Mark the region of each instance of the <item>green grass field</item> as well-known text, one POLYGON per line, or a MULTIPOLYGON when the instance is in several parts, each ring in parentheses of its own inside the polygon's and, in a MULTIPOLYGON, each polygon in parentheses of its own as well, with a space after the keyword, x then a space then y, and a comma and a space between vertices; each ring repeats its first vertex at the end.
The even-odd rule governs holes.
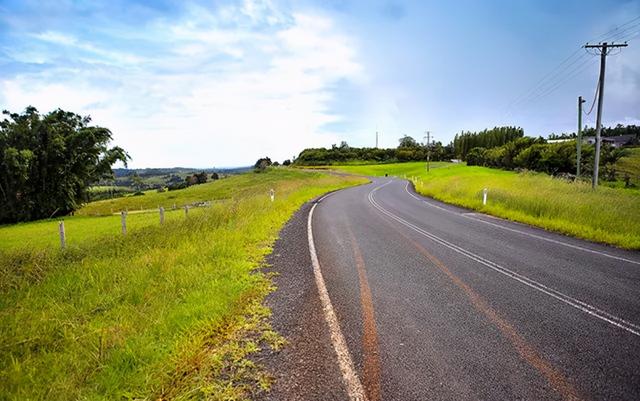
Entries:
POLYGON ((90 204, 76 216, 65 219, 69 246, 64 252, 58 248, 57 221, 44 221, 0 227, 0 400, 223 399, 244 399, 269 386, 269 378, 246 356, 265 346, 277 348, 283 341, 268 327, 268 311, 262 305, 263 298, 272 289, 268 276, 255 270, 270 250, 280 228, 304 202, 327 191, 366 182, 362 179, 283 169, 274 169, 262 174, 249 173, 175 192, 158 193, 148 198, 127 198, 90 204), (111 207, 122 209, 143 201, 143 207, 221 198, 210 207, 193 209, 186 218, 183 211, 167 212, 165 225, 160 227, 157 213, 129 214, 129 231, 126 236, 120 235, 119 216, 87 217, 94 213, 108 213, 111 207), (276 192, 276 202, 269 201, 268 191, 272 187, 276 192))
POLYGON ((589 240, 606 243, 629 249, 640 249, 640 192, 636 190, 615 189, 602 186, 593 192, 589 183, 568 182, 539 173, 521 173, 460 164, 432 163, 432 171, 427 175, 424 162, 366 166, 331 166, 333 168, 348 172, 366 175, 416 176, 423 183, 415 185, 418 192, 442 201, 498 216, 589 240), (482 205, 482 188, 488 188, 488 202, 486 206, 482 205))

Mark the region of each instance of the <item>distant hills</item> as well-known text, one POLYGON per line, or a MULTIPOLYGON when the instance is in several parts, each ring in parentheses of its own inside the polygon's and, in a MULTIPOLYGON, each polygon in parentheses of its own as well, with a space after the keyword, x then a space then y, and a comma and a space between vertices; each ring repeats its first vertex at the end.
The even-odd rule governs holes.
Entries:
POLYGON ((251 170, 253 166, 245 166, 247 167, 224 168, 196 168, 182 167, 160 168, 148 168, 136 169, 118 168, 112 169, 116 178, 128 177, 136 174, 141 177, 163 176, 168 175, 181 175, 201 172, 212 173, 234 174, 241 173, 251 170))

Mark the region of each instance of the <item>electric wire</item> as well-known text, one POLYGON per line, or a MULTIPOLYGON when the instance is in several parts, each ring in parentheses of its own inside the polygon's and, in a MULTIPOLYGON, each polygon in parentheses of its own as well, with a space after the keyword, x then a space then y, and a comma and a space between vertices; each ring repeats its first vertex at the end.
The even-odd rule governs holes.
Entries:
POLYGON ((589 112, 586 113, 585 114, 583 109, 583 113, 587 116, 591 114, 593 110, 599 93, 600 83, 600 78, 599 78, 596 86, 596 90, 594 96, 589 112))
POLYGON ((592 40, 588 41, 591 42, 601 42, 612 35, 613 35, 622 28, 637 21, 640 21, 640 16, 638 16, 622 24, 618 25, 614 28, 600 35, 592 40))
POLYGON ((527 103, 529 98, 534 97, 540 92, 546 90, 548 87, 553 85, 555 80, 562 75, 573 66, 585 58, 585 54, 578 55, 582 49, 578 48, 568 57, 541 78, 527 91, 524 94, 517 97, 505 108, 508 116, 517 106, 527 103))
MULTIPOLYGON (((589 62, 584 58, 590 55, 599 55, 597 49, 591 49, 581 46, 572 53, 541 78, 529 89, 522 94, 513 99, 504 109, 505 117, 510 117, 516 110, 516 106, 520 106, 534 102, 552 93, 563 85, 569 80, 585 71, 590 66, 594 64, 595 60, 589 62), (583 49, 587 51, 577 56, 583 49), (577 64, 576 68, 570 69, 577 64)), ((612 40, 617 41, 628 41, 637 38, 640 34, 640 15, 633 18, 600 35, 587 43, 592 42, 600 42, 612 40)), ((596 96, 594 96, 594 104, 597 97, 598 85, 596 88, 596 96)), ((617 54, 622 50, 618 49, 617 52, 611 55, 617 54)), ((590 111, 591 114, 593 108, 593 104, 590 111)))

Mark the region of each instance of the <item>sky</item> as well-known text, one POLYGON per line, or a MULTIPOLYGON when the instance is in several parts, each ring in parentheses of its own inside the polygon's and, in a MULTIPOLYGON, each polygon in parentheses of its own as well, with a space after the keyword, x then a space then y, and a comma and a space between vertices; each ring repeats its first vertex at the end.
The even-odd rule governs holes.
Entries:
MULTIPOLYGON (((30 104, 45 113, 58 108, 93 117, 91 123, 111 129, 114 143, 126 149, 132 158, 128 167, 229 167, 249 165, 265 155, 281 163, 308 147, 329 147, 344 140, 351 146, 375 146, 375 133, 379 131, 380 147, 396 147, 401 136, 407 134, 422 142, 425 131, 446 145, 458 131, 476 131, 502 125, 521 126, 530 137, 576 130, 578 95, 584 96, 589 111, 598 79, 599 56, 586 53, 581 44, 607 39, 629 39, 629 46, 607 57, 603 124, 640 124, 640 1, 603 0, 405 1, 284 1, 270 0, 206 1, 69 1, 0 0, 0 109, 21 113, 30 104)), ((593 127, 595 110, 583 122, 593 127)))

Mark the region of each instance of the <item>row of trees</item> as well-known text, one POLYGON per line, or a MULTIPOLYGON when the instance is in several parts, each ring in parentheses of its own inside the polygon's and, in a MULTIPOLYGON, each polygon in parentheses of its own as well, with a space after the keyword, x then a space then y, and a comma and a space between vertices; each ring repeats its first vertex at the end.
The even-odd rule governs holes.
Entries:
POLYGON ((33 107, 28 107, 23 114, 3 112, 6 117, 0 124, 0 224, 32 220, 68 214, 76 210, 87 197, 87 192, 90 185, 102 179, 113 178, 111 167, 116 161, 126 163, 130 156, 121 148, 108 146, 113 136, 107 128, 89 125, 92 119, 58 109, 43 116, 33 107))
POLYGON ((399 146, 396 148, 388 148, 384 149, 376 148, 359 148, 351 147, 344 141, 338 146, 333 144, 331 148, 312 148, 303 150, 295 160, 294 164, 308 166, 337 164, 358 161, 362 161, 382 163, 413 161, 425 161, 430 153, 430 159, 435 161, 442 160, 449 160, 454 157, 453 149, 452 145, 443 146, 441 142, 432 143, 428 146, 420 144, 413 138, 409 136, 403 136, 399 141, 399 146))
POLYGON ((524 130, 519 127, 505 126, 507 127, 497 127, 479 132, 462 132, 454 136, 453 145, 455 155, 463 160, 466 160, 467 154, 472 148, 480 147, 488 149, 500 146, 520 138, 524 137, 524 130))
MULTIPOLYGON (((637 145, 640 144, 640 126, 634 125, 626 125, 618 124, 614 127, 603 127, 601 131, 601 136, 606 137, 610 137, 626 135, 630 135, 634 137, 633 143, 637 145)), ((553 133, 548 136, 549 140, 560 139, 572 139, 577 137, 577 133, 573 132, 558 134, 553 133)), ((583 130, 583 136, 587 137, 596 135, 596 131, 595 128, 585 126, 583 130)))
MULTIPOLYGON (((525 169, 543 172, 553 175, 563 174, 572 175, 576 173, 576 141, 571 141, 556 143, 548 143, 542 138, 523 137, 498 147, 489 148, 477 147, 472 149, 468 152, 466 160, 468 165, 475 165, 513 170, 514 169, 525 169)), ((602 178, 615 180, 615 163, 624 156, 626 151, 620 148, 614 148, 604 143, 601 149, 602 178)), ((585 144, 582 148, 581 165, 581 171, 587 176, 592 176, 595 150, 593 146, 585 144)))
POLYGON ((213 180, 218 180, 220 177, 218 173, 214 172, 209 177, 205 171, 199 173, 195 173, 191 175, 187 175, 184 180, 181 179, 177 181, 170 183, 167 187, 168 190, 172 190, 183 189, 195 185, 203 184, 207 182, 210 177, 213 180))

